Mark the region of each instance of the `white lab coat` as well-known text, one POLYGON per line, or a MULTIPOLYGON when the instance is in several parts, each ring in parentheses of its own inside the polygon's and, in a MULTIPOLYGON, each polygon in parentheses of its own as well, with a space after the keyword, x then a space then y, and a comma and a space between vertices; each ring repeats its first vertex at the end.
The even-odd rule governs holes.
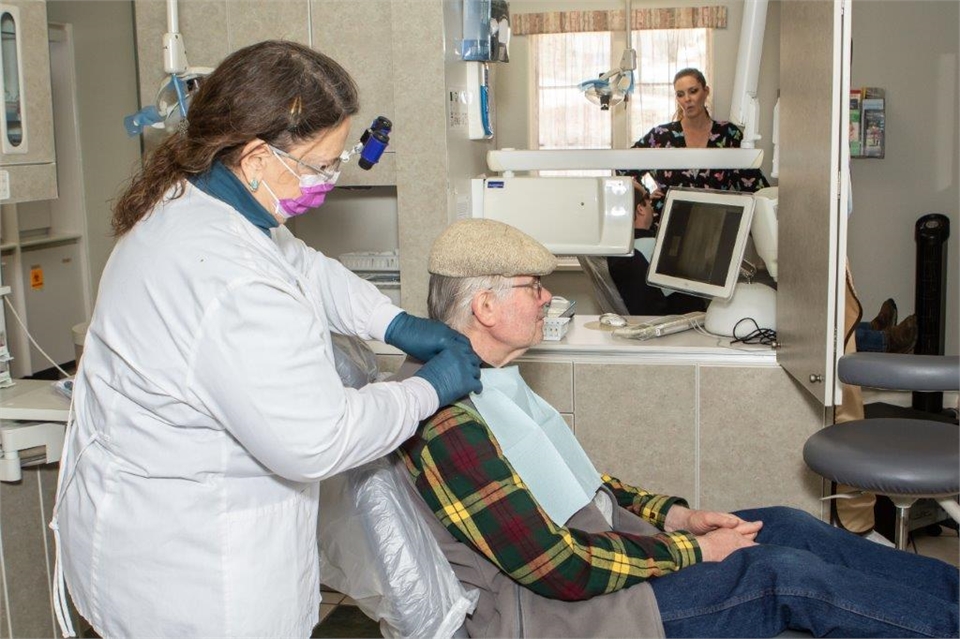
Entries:
POLYGON ((59 527, 59 555, 67 586, 79 611, 104 636, 180 636, 185 637, 308 636, 318 619, 320 594, 317 550, 318 480, 390 452, 413 433, 417 423, 437 409, 436 394, 423 379, 370 385, 358 391, 344 388, 335 369, 329 331, 382 339, 387 325, 399 311, 375 287, 299 241, 284 226, 273 230, 270 238, 227 205, 188 185, 184 196, 165 203, 119 241, 105 269, 74 393, 75 422, 68 434, 54 527, 59 527))

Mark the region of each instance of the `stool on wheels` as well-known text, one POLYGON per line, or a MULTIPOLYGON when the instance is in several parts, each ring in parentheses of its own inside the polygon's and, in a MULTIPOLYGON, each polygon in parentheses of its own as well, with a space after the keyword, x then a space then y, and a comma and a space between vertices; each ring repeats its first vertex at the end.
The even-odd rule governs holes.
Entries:
MULTIPOLYGON (((804 462, 814 471, 833 482, 846 484, 867 492, 888 495, 897 507, 895 541, 897 548, 905 550, 910 506, 919 498, 934 498, 954 520, 960 522, 960 507, 955 499, 960 492, 960 428, 954 424, 931 420, 898 418, 874 418, 837 424, 818 431, 806 441, 803 451, 804 462)), ((838 369, 839 379, 848 384, 892 390, 919 391, 960 391, 960 357, 950 356, 880 353, 854 353, 840 358, 838 369)))

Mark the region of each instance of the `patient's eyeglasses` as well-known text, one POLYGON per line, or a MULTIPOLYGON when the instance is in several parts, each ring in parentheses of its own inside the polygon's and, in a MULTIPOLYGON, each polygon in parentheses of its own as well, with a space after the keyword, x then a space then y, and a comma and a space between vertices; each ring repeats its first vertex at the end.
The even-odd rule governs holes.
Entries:
POLYGON ((538 300, 541 298, 543 289, 540 276, 536 276, 532 281, 527 283, 521 284, 515 284, 510 287, 513 288, 529 288, 533 290, 538 300))

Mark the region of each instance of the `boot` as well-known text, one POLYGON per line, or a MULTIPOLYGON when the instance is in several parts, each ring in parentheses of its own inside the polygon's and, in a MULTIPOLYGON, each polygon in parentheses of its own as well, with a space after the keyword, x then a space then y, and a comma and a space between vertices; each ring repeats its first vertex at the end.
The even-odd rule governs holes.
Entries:
POLYGON ((918 335, 918 329, 916 315, 911 315, 900 323, 895 326, 883 330, 886 346, 886 352, 897 353, 912 353, 916 343, 918 335))
POLYGON ((879 313, 874 319, 870 321, 870 327, 874 330, 882 330, 896 326, 898 317, 897 316, 898 313, 896 303, 892 298, 889 298, 882 303, 879 313))

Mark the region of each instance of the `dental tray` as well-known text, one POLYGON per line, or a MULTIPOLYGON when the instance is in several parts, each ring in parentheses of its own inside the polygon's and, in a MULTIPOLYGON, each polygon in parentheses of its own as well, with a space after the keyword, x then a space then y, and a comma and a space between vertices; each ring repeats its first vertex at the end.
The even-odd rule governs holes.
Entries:
POLYGON ((558 296, 553 296, 551 302, 546 309, 546 316, 549 318, 572 317, 574 314, 574 308, 576 304, 576 300, 571 300, 558 296))
POLYGON ((341 254, 338 259, 344 266, 353 271, 399 271, 399 258, 398 251, 385 251, 383 252, 357 252, 341 254))
POLYGON ((618 328, 613 331, 614 336, 637 340, 645 340, 685 331, 698 326, 702 326, 705 320, 705 312, 692 312, 687 314, 666 316, 653 321, 618 328))
POLYGON ((571 317, 545 317, 543 328, 543 341, 559 341, 565 336, 569 329, 571 317))

